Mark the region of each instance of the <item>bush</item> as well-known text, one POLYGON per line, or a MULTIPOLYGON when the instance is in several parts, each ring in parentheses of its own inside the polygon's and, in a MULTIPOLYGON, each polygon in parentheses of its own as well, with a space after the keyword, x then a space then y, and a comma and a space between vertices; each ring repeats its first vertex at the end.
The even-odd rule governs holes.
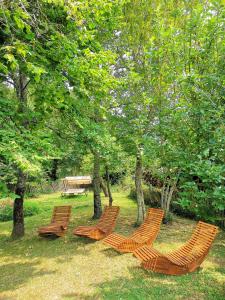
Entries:
MULTIPOLYGON (((160 199, 161 201, 161 194, 159 190, 155 188, 145 187, 147 186, 143 187, 144 200, 145 204, 146 205, 150 207, 160 208, 161 204, 160 199)), ((163 222, 164 224, 171 223, 173 219, 173 217, 171 213, 168 213, 166 217, 163 218, 163 222)), ((135 188, 131 188, 130 192, 129 197, 135 200, 136 200, 136 193, 135 188)))
MULTIPOLYGON (((6 203, 3 207, 3 204, 0 208, 0 221, 3 222, 9 221, 13 219, 13 206, 10 204, 6 203)), ((31 203, 25 203, 24 206, 24 217, 32 216, 35 215, 39 214, 41 210, 38 206, 37 204, 31 203)))
POLYGON ((24 216, 26 217, 35 215, 39 214, 41 210, 37 204, 32 203, 28 203, 26 204, 25 202, 24 211, 24 216))
POLYGON ((174 203, 173 201, 171 205, 172 207, 172 212, 180 216, 192 219, 196 219, 197 218, 196 213, 192 210, 186 207, 183 207, 178 201, 174 201, 174 203))
MULTIPOLYGON (((144 187, 143 190, 144 195, 144 199, 145 205, 152 207, 160 207, 160 197, 161 195, 159 191, 157 190, 150 189, 149 187, 144 187)), ((136 200, 136 192, 135 188, 131 188, 129 196, 132 199, 136 200)))
MULTIPOLYGON (((171 203, 170 210, 171 212, 182 217, 209 222, 213 223, 220 226, 221 228, 225 228, 225 223, 224 218, 225 212, 217 213, 208 203, 208 208, 203 206, 204 210, 200 209, 203 208, 192 200, 191 205, 185 206, 183 202, 179 199, 179 194, 175 194, 171 203), (210 208, 211 209, 211 213, 213 216, 210 220, 210 208)), ((145 186, 143 188, 145 205, 152 207, 160 207, 161 203, 160 202, 161 194, 159 190, 154 188, 150 188, 145 186)), ((131 187, 129 197, 134 200, 136 200, 136 192, 134 187, 135 186, 131 187)), ((164 223, 170 223, 172 220, 172 215, 170 214, 164 219, 164 223)))
MULTIPOLYGON (((145 204, 146 205, 150 207, 156 207, 160 208, 161 204, 160 202, 161 196, 161 192, 156 189, 153 190, 147 187, 144 187, 143 190, 144 194, 144 198, 145 204)), ((172 212, 180 216, 186 217, 188 218, 195 219, 196 217, 196 215, 193 210, 188 209, 183 207, 178 201, 175 201, 176 199, 175 195, 173 198, 174 201, 171 202, 171 212, 172 212)), ((132 199, 136 200, 136 192, 134 187, 132 187, 130 191, 129 197, 132 199)))
POLYGON ((163 224, 168 224, 172 223, 173 219, 173 217, 172 213, 169 212, 166 216, 164 216, 163 220, 163 224))
POLYGON ((11 205, 7 204, 5 206, 0 209, 0 221, 4 222, 7 221, 12 220, 13 213, 13 209, 11 205))

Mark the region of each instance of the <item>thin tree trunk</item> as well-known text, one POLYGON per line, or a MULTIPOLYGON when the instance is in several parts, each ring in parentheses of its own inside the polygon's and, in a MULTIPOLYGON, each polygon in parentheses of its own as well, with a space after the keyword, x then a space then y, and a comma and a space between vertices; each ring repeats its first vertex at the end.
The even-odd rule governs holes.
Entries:
POLYGON ((145 215, 145 207, 143 191, 142 186, 142 159, 140 151, 138 150, 137 156, 136 159, 136 163, 135 182, 137 199, 138 211, 136 224, 139 225, 143 223, 145 215))
MULTIPOLYGON (((15 192, 17 196, 18 197, 14 200, 13 213, 13 224, 12 235, 11 233, 12 238, 18 238, 23 236, 24 234, 24 221, 23 204, 25 192, 26 184, 26 176, 23 171, 19 169, 17 178, 17 182, 15 192)), ((13 79, 15 83, 15 87, 18 100, 19 103, 18 108, 18 112, 24 114, 26 113, 27 107, 27 89, 28 82, 26 76, 19 70, 18 74, 13 79)), ((29 124, 24 115, 24 117, 22 123, 22 124, 26 130, 27 129, 29 124)))
POLYGON ((17 196, 18 197, 14 200, 13 213, 13 226, 12 235, 11 233, 12 238, 18 238, 23 236, 24 234, 24 221, 23 206, 25 190, 26 181, 26 177, 24 173, 20 170, 19 169, 18 176, 15 192, 17 196))
POLYGON ((168 179, 167 184, 167 186, 165 191, 164 194, 164 206, 163 208, 165 212, 165 217, 167 217, 168 213, 169 212, 167 207, 168 205, 167 206, 169 194, 171 186, 170 187, 170 182, 168 179))
POLYGON ((113 200, 111 191, 110 186, 110 182, 109 173, 108 166, 105 167, 106 172, 107 184, 108 193, 109 197, 109 206, 113 206, 112 205, 113 200))
POLYGON ((49 170, 48 174, 49 178, 53 181, 56 181, 58 178, 57 173, 58 169, 58 165, 59 161, 58 159, 53 159, 52 164, 51 170, 49 170))
POLYGON ((102 177, 100 177, 100 182, 101 188, 103 192, 105 197, 109 197, 107 188, 102 177))
POLYGON ((100 161, 99 154, 95 152, 94 155, 94 162, 93 177, 93 181, 94 199, 94 212, 93 219, 99 219, 102 213, 101 198, 100 193, 101 189, 100 176, 100 161))
POLYGON ((170 190, 170 182, 169 184, 168 179, 165 179, 161 192, 161 207, 164 211, 164 215, 163 222, 165 225, 168 221, 167 220, 169 210, 168 203, 168 197, 170 193, 169 194, 170 190))
POLYGON ((164 196, 166 187, 166 183, 164 181, 163 186, 161 192, 161 208, 164 209, 164 196))
POLYGON ((167 222, 167 218, 170 211, 170 205, 172 200, 173 194, 175 190, 178 178, 177 176, 177 179, 172 182, 172 180, 170 180, 166 179, 163 185, 163 187, 161 191, 161 207, 164 211, 164 222, 167 222))
POLYGON ((169 195, 167 197, 166 212, 166 216, 170 211, 170 204, 171 202, 174 189, 174 187, 173 185, 170 189, 169 195))

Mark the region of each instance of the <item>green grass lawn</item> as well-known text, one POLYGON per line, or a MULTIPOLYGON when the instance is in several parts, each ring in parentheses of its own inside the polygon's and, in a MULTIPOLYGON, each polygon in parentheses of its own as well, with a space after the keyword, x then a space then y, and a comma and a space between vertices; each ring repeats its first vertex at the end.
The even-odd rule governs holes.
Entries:
MULTIPOLYGON (((140 299, 163 299, 167 300, 178 299, 225 299, 225 233, 220 231, 211 251, 201 269, 194 273, 177 277, 151 273, 140 268, 140 262, 130 254, 119 254, 105 245, 101 241, 97 242, 73 236, 72 231, 76 226, 95 223, 91 219, 93 207, 92 202, 92 195, 69 198, 61 198, 58 192, 50 195, 45 195, 27 201, 38 203, 42 209, 40 214, 25 219, 26 233, 24 238, 13 242, 10 238, 12 222, 0 223, 0 299, 46 300, 59 299, 140 299), (73 208, 72 216, 68 232, 63 239, 48 240, 37 236, 37 228, 49 223, 53 206, 61 204, 71 204, 73 208)), ((186 219, 175 217, 172 225, 162 225, 160 233, 155 243, 155 247, 161 251, 166 252, 178 247, 189 238, 196 222, 186 219)), ((133 224, 136 217, 136 204, 128 198, 126 194, 114 193, 115 205, 121 205, 121 210, 117 224, 116 231, 127 235, 134 230, 133 224)), ((103 198, 105 205, 107 200, 103 198)))

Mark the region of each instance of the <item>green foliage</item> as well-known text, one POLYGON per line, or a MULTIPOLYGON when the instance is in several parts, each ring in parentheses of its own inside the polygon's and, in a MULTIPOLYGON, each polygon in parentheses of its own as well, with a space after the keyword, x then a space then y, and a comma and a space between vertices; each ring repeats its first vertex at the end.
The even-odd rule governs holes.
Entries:
MULTIPOLYGON (((144 186, 143 188, 144 200, 145 204, 150 207, 160 207, 160 198, 161 196, 159 191, 157 190, 151 189, 150 187, 144 186)), ((136 200, 136 191, 134 187, 134 185, 130 190, 129 197, 132 199, 136 200)))
POLYGON ((61 176, 92 172, 93 155, 97 152, 101 162, 101 173, 104 174, 106 164, 111 172, 134 174, 134 158, 139 148, 143 157, 143 166, 163 182, 177 180, 177 191, 179 204, 194 213, 197 217, 216 222, 225 208, 224 173, 225 134, 224 119, 224 68, 225 64, 224 25, 225 10, 223 1, 160 1, 156 0, 114 1, 109 0, 79 1, 28 1, 3 1, 0 7, 0 53, 0 107, 0 178, 12 191, 16 184, 20 169, 26 176, 27 182, 40 182, 40 178, 47 178, 54 160, 58 161, 58 174, 61 176))
POLYGON ((3 198, 9 198, 13 200, 16 198, 16 194, 12 192, 9 191, 5 183, 1 182, 0 183, 0 201, 3 198))
MULTIPOLYGON (((125 89, 126 93, 120 100, 125 106, 124 113, 118 116, 127 128, 120 127, 123 131, 126 138, 126 146, 134 137, 143 145, 144 161, 145 168, 163 181, 169 178, 173 180, 179 176, 177 189, 181 205, 194 211, 198 218, 213 221, 220 219, 225 206, 224 173, 224 88, 223 84, 224 78, 223 68, 224 64, 224 29, 224 4, 220 1, 210 1, 206 3, 196 3, 196 1, 183 2, 165 1, 146 1, 145 6, 140 6, 140 1, 135 1, 134 5, 128 4, 125 11, 126 17, 125 21, 127 25, 124 31, 124 41, 128 41, 130 48, 127 52, 127 60, 124 64, 127 68, 125 89)), ((134 144, 130 149, 134 149, 134 144)))
POLYGON ((87 153, 96 149, 104 154, 104 145, 112 139, 103 122, 107 111, 109 95, 109 89, 115 86, 116 81, 109 71, 115 59, 115 54, 104 46, 105 41, 113 32, 121 7, 118 2, 105 1, 103 6, 101 1, 88 2, 90 1, 75 2, 53 1, 49 2, 43 1, 33 2, 21 1, 21 3, 15 2, 4 2, 0 8, 0 17, 2 38, 0 42, 2 56, 0 60, 1 66, 0 78, 3 83, 0 89, 0 105, 6 109, 0 114, 0 124, 1 160, 4 167, 4 174, 0 174, 1 178, 9 184, 17 182, 17 169, 21 170, 31 179, 35 180, 46 175, 52 160, 56 159, 65 161, 65 169, 61 164, 62 174, 66 171, 67 165, 80 167, 79 163, 87 153), (22 78, 24 82, 22 88, 19 84, 22 78), (9 178, 12 173, 14 178, 9 178))
POLYGON ((0 209, 0 221, 5 222, 5 221, 9 221, 9 220, 11 221, 13 217, 13 210, 12 206, 8 205, 4 206, 4 207, 0 209))
MULTIPOLYGON (((13 218, 13 206, 9 204, 7 204, 3 206, 0 206, 0 221, 2 222, 11 221, 13 218)), ((41 208, 40 207, 37 203, 33 203, 29 202, 24 204, 24 217, 28 217, 36 215, 40 213, 41 212, 41 208)))
POLYGON ((193 211, 198 218, 202 217, 206 220, 213 221, 217 221, 221 218, 215 213, 223 212, 225 209, 225 201, 224 174, 225 170, 224 165, 216 164, 209 160, 200 160, 194 163, 189 165, 189 172, 185 174, 181 177, 179 199, 180 197, 180 204, 188 209, 193 211))

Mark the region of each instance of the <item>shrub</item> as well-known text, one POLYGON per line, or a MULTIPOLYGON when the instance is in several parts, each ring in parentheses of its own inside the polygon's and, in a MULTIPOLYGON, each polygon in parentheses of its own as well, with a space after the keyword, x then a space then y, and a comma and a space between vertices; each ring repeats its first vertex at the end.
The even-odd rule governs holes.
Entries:
MULTIPOLYGON (((182 194, 184 197, 185 192, 184 191, 177 193, 173 196, 173 200, 171 203, 171 212, 182 217, 190 218, 191 219, 200 220, 213 223, 220 226, 221 228, 225 228, 225 221, 224 217, 225 215, 225 211, 217 211, 210 205, 210 201, 207 202, 207 197, 205 200, 206 205, 204 206, 196 200, 188 201, 183 198, 181 199, 182 194)), ((160 202, 161 194, 159 190, 155 188, 151 188, 146 186, 143 187, 144 198, 145 204, 150 207, 160 207, 160 202)), ((135 186, 131 186, 129 197, 134 200, 136 200, 136 195, 135 186)), ((170 223, 172 220, 172 214, 170 214, 164 219, 163 223, 170 223)))
POLYGON ((11 206, 8 204, 7 203, 4 207, 0 208, 0 221, 4 222, 7 221, 12 220, 13 214, 13 210, 12 206, 11 206))
POLYGON ((24 210, 24 216, 26 217, 35 215, 39 214, 41 210, 37 204, 33 203, 25 203, 24 210))
MULTIPOLYGON (((3 206, 2 204, 0 207, 0 221, 3 222, 12 220, 13 216, 13 207, 11 204, 7 203, 3 206)), ((37 204, 33 203, 26 203, 25 201, 24 208, 24 217, 26 217, 36 215, 39 213, 40 213, 41 209, 39 208, 37 204)))
POLYGON ((163 224, 167 224, 172 223, 173 219, 173 217, 172 213, 168 212, 170 213, 167 213, 166 217, 165 215, 163 219, 163 224))
MULTIPOLYGON (((143 189, 144 199, 145 205, 149 206, 150 207, 160 208, 161 203, 160 202, 161 198, 161 194, 159 190, 156 188, 152 188, 144 186, 143 189)), ((173 219, 173 217, 171 213, 168 213, 166 217, 163 218, 163 222, 164 224, 171 223, 173 219)), ((130 192, 129 197, 135 200, 136 200, 136 193, 135 188, 131 188, 130 192)))
MULTIPOLYGON (((143 189, 144 197, 144 201, 147 206, 154 207, 160 207, 160 195, 161 195, 159 191, 154 189, 155 190, 148 188, 150 187, 144 187, 143 189)), ((136 192, 135 188, 131 188, 129 196, 132 199, 136 200, 136 192)))

